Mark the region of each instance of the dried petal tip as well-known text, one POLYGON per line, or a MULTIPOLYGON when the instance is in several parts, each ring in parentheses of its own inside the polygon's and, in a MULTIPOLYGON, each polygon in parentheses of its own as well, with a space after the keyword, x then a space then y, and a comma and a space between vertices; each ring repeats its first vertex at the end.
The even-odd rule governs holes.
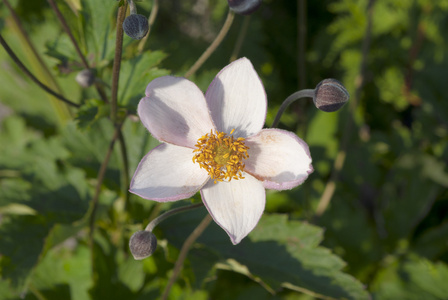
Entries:
POLYGON ((126 34, 130 37, 134 39, 139 40, 143 38, 148 32, 149 29, 148 20, 145 16, 138 14, 132 14, 126 18, 123 23, 123 29, 126 34))
POLYGON ((333 112, 339 110, 349 99, 349 94, 345 87, 338 80, 332 79, 325 79, 316 86, 313 100, 316 107, 320 110, 327 112, 333 112))
POLYGON ((236 13, 244 15, 248 15, 256 11, 260 5, 261 4, 261 0, 228 0, 229 5, 230 9, 234 11, 236 13))
POLYGON ((95 79, 94 73, 90 70, 88 69, 84 69, 78 73, 75 79, 80 86, 84 88, 86 88, 92 85, 95 79))
POLYGON ((136 231, 132 236, 129 242, 129 246, 132 254, 136 260, 141 260, 150 256, 151 256, 156 249, 157 245, 157 240, 155 236, 152 232, 146 231, 136 231))

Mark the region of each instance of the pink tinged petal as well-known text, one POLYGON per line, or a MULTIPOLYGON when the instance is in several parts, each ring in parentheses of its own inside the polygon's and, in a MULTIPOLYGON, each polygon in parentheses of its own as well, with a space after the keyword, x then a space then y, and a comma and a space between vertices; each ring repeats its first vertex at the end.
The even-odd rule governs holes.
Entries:
POLYGON ((146 97, 141 100, 138 106, 138 114, 142 122, 149 131, 158 139, 175 145, 193 148, 199 138, 210 131, 214 126, 203 94, 195 84, 184 78, 180 78, 169 76, 165 76, 153 80, 148 85, 146 89, 146 97))
POLYGON ((249 60, 245 58, 241 58, 228 65, 219 73, 210 85, 205 96, 212 115, 213 120, 218 130, 224 132, 228 133, 235 128, 235 137, 246 137, 254 134, 261 130, 265 122, 267 107, 267 100, 265 91, 261 81, 249 60))
POLYGON ((192 162, 193 153, 191 149, 187 148, 163 143, 152 150, 141 160, 131 182, 130 191, 144 198, 161 202, 174 201, 184 199, 193 196, 206 182, 209 178, 208 173, 199 167, 199 165, 192 162))
POLYGON ((290 189, 299 185, 313 172, 312 161, 310 154, 308 145, 294 134, 290 132, 278 129, 264 129, 254 136, 250 137, 246 140, 246 145, 251 148, 248 150, 249 158, 244 161, 246 165, 245 170, 263 182, 264 188, 280 190, 290 189))
POLYGON ((236 245, 255 228, 264 210, 265 204, 265 190, 261 182, 249 174, 244 174, 245 178, 238 180, 232 180, 229 182, 219 182, 216 184, 210 179, 201 191, 202 198, 205 205, 215 222, 225 230, 231 239, 232 243, 236 245))

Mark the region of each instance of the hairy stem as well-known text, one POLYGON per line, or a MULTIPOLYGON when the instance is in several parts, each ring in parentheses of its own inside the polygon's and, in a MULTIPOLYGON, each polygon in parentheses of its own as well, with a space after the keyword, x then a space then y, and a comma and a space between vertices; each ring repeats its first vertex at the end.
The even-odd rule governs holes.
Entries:
POLYGON ((184 77, 187 78, 193 75, 203 64, 211 55, 217 48, 223 40, 224 38, 227 34, 230 28, 234 18, 234 14, 233 11, 229 10, 228 14, 223 26, 213 42, 211 44, 199 58, 193 65, 185 74, 184 77))
POLYGON ((111 105, 110 118, 115 124, 117 120, 117 103, 118 87, 120 70, 122 53, 123 37, 123 30, 122 25, 125 18, 127 7, 127 1, 125 4, 119 8, 117 15, 116 34, 115 52, 112 77, 112 88, 111 105))
POLYGON ((63 96, 57 93, 41 82, 30 72, 15 54, 12 50, 8 45, 1 35, 0 36, 0 43, 6 51, 11 58, 17 65, 31 80, 48 93, 67 104, 75 107, 79 107, 79 105, 67 99, 63 96))
POLYGON ((145 231, 153 231, 154 228, 160 223, 167 218, 176 214, 201 207, 204 205, 202 202, 201 203, 190 205, 179 207, 166 212, 153 220, 149 223, 145 229, 145 231))
POLYGON ((287 97, 283 102, 277 113, 277 114, 271 126, 271 128, 277 127, 281 117, 284 112, 289 105, 295 101, 301 98, 308 97, 313 98, 315 89, 305 89, 294 93, 287 97))
POLYGON ((204 231, 210 223, 212 219, 208 213, 205 218, 201 222, 194 230, 186 240, 183 245, 180 252, 179 256, 176 262, 174 267, 173 272, 165 289, 161 300, 165 300, 168 298, 170 290, 172 286, 176 280, 182 268, 185 259, 191 247, 196 240, 204 231))
POLYGON ((133 0, 127 0, 130 10, 130 14, 137 14, 137 9, 135 4, 133 0))

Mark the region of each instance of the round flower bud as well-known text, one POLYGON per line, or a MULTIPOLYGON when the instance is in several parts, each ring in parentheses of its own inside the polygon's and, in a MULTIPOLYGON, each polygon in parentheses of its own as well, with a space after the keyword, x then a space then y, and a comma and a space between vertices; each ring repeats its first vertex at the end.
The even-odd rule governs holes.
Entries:
POLYGON ((248 15, 256 11, 260 5, 261 4, 261 0, 228 0, 228 2, 230 9, 234 11, 236 13, 244 15, 248 15))
POLYGON ((139 40, 143 38, 148 32, 149 28, 148 20, 145 16, 138 14, 131 14, 124 20, 123 25, 123 29, 126 34, 130 37, 134 39, 139 40))
POLYGON ((136 231, 131 237, 129 242, 129 246, 132 254, 136 260, 141 260, 150 256, 151 256, 156 249, 157 245, 157 240, 155 236, 152 232, 148 231, 136 231))
POLYGON ((80 71, 75 78, 75 79, 80 86, 84 88, 86 88, 92 85, 95 79, 94 73, 91 70, 87 69, 83 69, 85 70, 80 71))
POLYGON ((339 110, 349 99, 349 94, 345 87, 342 84, 342 83, 335 79, 325 79, 316 86, 313 99, 315 106, 320 110, 327 112, 333 112, 339 110))

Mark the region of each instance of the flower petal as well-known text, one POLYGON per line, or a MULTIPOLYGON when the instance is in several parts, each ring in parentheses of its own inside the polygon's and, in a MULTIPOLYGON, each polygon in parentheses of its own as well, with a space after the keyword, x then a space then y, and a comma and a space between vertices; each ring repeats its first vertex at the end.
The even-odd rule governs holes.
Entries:
POLYGON ((201 195, 204 203, 209 212, 217 224, 225 230, 231 239, 232 243, 236 245, 246 236, 251 232, 258 222, 264 210, 265 204, 265 190, 262 184, 255 178, 249 174, 244 174, 246 178, 238 180, 233 180, 229 182, 219 182, 215 184, 210 179, 201 191, 201 195))
POLYGON ((138 113, 142 122, 149 131, 158 139, 175 145, 193 148, 199 138, 210 131, 214 126, 203 94, 196 85, 187 79, 169 76, 165 76, 153 80, 148 85, 146 89, 146 97, 141 100, 138 106, 138 113))
POLYGON ((310 154, 308 145, 294 134, 290 132, 278 129, 262 129, 257 135, 250 137, 246 140, 246 145, 251 148, 248 151, 249 157, 245 162, 246 165, 245 170, 263 182, 265 188, 280 190, 289 189, 295 187, 303 182, 313 170, 311 163, 312 161, 310 154))
POLYGON ((249 60, 245 58, 241 58, 228 65, 218 74, 210 85, 206 93, 206 100, 211 112, 214 123, 218 131, 229 133, 234 128, 236 137, 246 137, 255 134, 262 129, 266 118, 267 104, 266 94, 263 85, 261 81, 249 60))
POLYGON ((131 182, 129 191, 144 198, 161 202, 174 201, 187 198, 195 194, 206 182, 209 178, 208 173, 192 162, 192 149, 163 143, 152 150, 141 160, 131 182))

